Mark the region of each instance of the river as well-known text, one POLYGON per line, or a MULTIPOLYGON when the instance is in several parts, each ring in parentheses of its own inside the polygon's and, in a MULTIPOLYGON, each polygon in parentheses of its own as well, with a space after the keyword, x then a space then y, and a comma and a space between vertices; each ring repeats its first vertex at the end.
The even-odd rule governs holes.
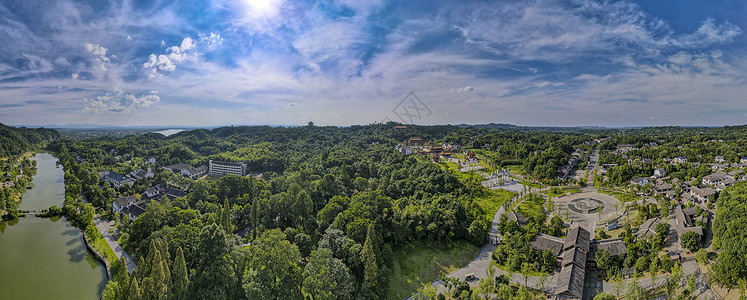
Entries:
MULTIPOLYGON (((82 238, 82 232, 63 218, 43 218, 29 216, 13 221, 0 223, 0 289, 0 298, 5 299, 97 299, 106 285, 106 270, 87 250, 82 238)), ((64 200, 64 172, 55 165, 56 159, 49 154, 39 153, 32 159, 37 161, 37 172, 33 180, 35 186, 24 194, 20 209, 39 209, 57 205, 61 207, 64 200)))

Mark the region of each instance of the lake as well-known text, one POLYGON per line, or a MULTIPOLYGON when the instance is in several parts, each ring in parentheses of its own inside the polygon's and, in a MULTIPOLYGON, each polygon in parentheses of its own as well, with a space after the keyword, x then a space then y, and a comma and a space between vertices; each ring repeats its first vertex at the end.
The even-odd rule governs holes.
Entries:
MULTIPOLYGON (((82 232, 63 218, 39 218, 32 215, 18 220, 0 223, 0 281, 0 298, 5 299, 98 299, 106 284, 106 270, 88 251, 83 241, 82 232)), ((35 186, 24 194, 20 209, 39 209, 57 205, 61 207, 64 200, 64 172, 55 165, 56 159, 49 154, 39 153, 32 159, 37 161, 37 172, 33 180, 35 186)))
POLYGON ((39 153, 30 159, 37 161, 37 172, 33 179, 34 188, 28 191, 23 195, 19 210, 33 210, 46 209, 53 205, 57 205, 60 209, 63 205, 65 196, 64 177, 64 171, 62 166, 56 166, 57 158, 47 153, 39 153))
POLYGON ((184 131, 183 129, 168 129, 166 130, 156 131, 153 133, 158 133, 164 135, 164 136, 168 136, 184 131))

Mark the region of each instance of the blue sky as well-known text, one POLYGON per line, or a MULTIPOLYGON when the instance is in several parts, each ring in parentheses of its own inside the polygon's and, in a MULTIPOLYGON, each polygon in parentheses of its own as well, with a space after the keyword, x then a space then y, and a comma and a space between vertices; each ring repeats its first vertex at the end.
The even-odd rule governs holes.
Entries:
POLYGON ((745 1, 730 0, 590 1, 368 1, 346 0, 314 1, 273 0, 115 1, 28 0, 0 2, 0 84, 0 123, 13 124, 191 125, 202 126, 241 124, 289 125, 310 122, 332 125, 366 124, 385 120, 412 121, 419 124, 500 123, 549 126, 730 125, 747 123, 747 5, 745 1), (412 91, 424 113, 414 118, 403 116, 402 108, 415 102, 400 103, 412 91))

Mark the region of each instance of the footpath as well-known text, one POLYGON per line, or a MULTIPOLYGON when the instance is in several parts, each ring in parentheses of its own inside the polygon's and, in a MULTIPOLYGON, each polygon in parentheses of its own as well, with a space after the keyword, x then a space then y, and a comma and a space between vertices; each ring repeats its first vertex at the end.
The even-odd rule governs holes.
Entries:
MULTIPOLYGON (((128 272, 131 273, 138 268, 137 267, 136 263, 130 255, 126 253, 117 240, 111 233, 115 227, 114 222, 101 220, 100 215, 96 214, 94 217, 94 223, 106 241, 109 246, 113 251, 118 258, 124 257, 127 265, 128 272)), ((81 194, 84 203, 88 203, 85 195, 81 194)))

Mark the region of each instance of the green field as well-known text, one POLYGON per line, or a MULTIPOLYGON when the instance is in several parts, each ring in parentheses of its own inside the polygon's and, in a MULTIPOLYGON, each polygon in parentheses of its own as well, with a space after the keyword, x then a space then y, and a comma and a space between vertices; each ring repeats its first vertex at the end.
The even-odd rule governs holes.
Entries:
POLYGON ((610 195, 618 199, 619 201, 624 202, 629 202, 638 200, 639 198, 635 195, 631 193, 626 192, 622 192, 614 190, 608 190, 598 189, 598 192, 605 194, 610 195))
POLYGON ((109 262, 113 276, 118 273, 120 268, 124 267, 116 255, 103 237, 99 234, 97 234, 95 239, 91 239, 89 236, 89 242, 98 253, 100 254, 109 262))
POLYGON ((415 242, 394 251, 393 264, 389 284, 389 290, 388 299, 403 299, 424 285, 467 264, 477 255, 479 248, 468 242, 462 240, 458 240, 445 244, 437 245, 421 242, 415 242))
MULTIPOLYGON (((473 199, 482 209, 486 214, 487 221, 492 221, 493 216, 503 203, 514 196, 514 193, 502 189, 494 190, 486 188, 482 188, 482 192, 478 195, 475 195, 473 199)), ((485 179, 475 172, 469 172, 465 173, 458 171, 458 164, 451 162, 442 162, 439 163, 442 167, 451 171, 461 182, 466 183, 471 182, 478 185, 485 179)))

